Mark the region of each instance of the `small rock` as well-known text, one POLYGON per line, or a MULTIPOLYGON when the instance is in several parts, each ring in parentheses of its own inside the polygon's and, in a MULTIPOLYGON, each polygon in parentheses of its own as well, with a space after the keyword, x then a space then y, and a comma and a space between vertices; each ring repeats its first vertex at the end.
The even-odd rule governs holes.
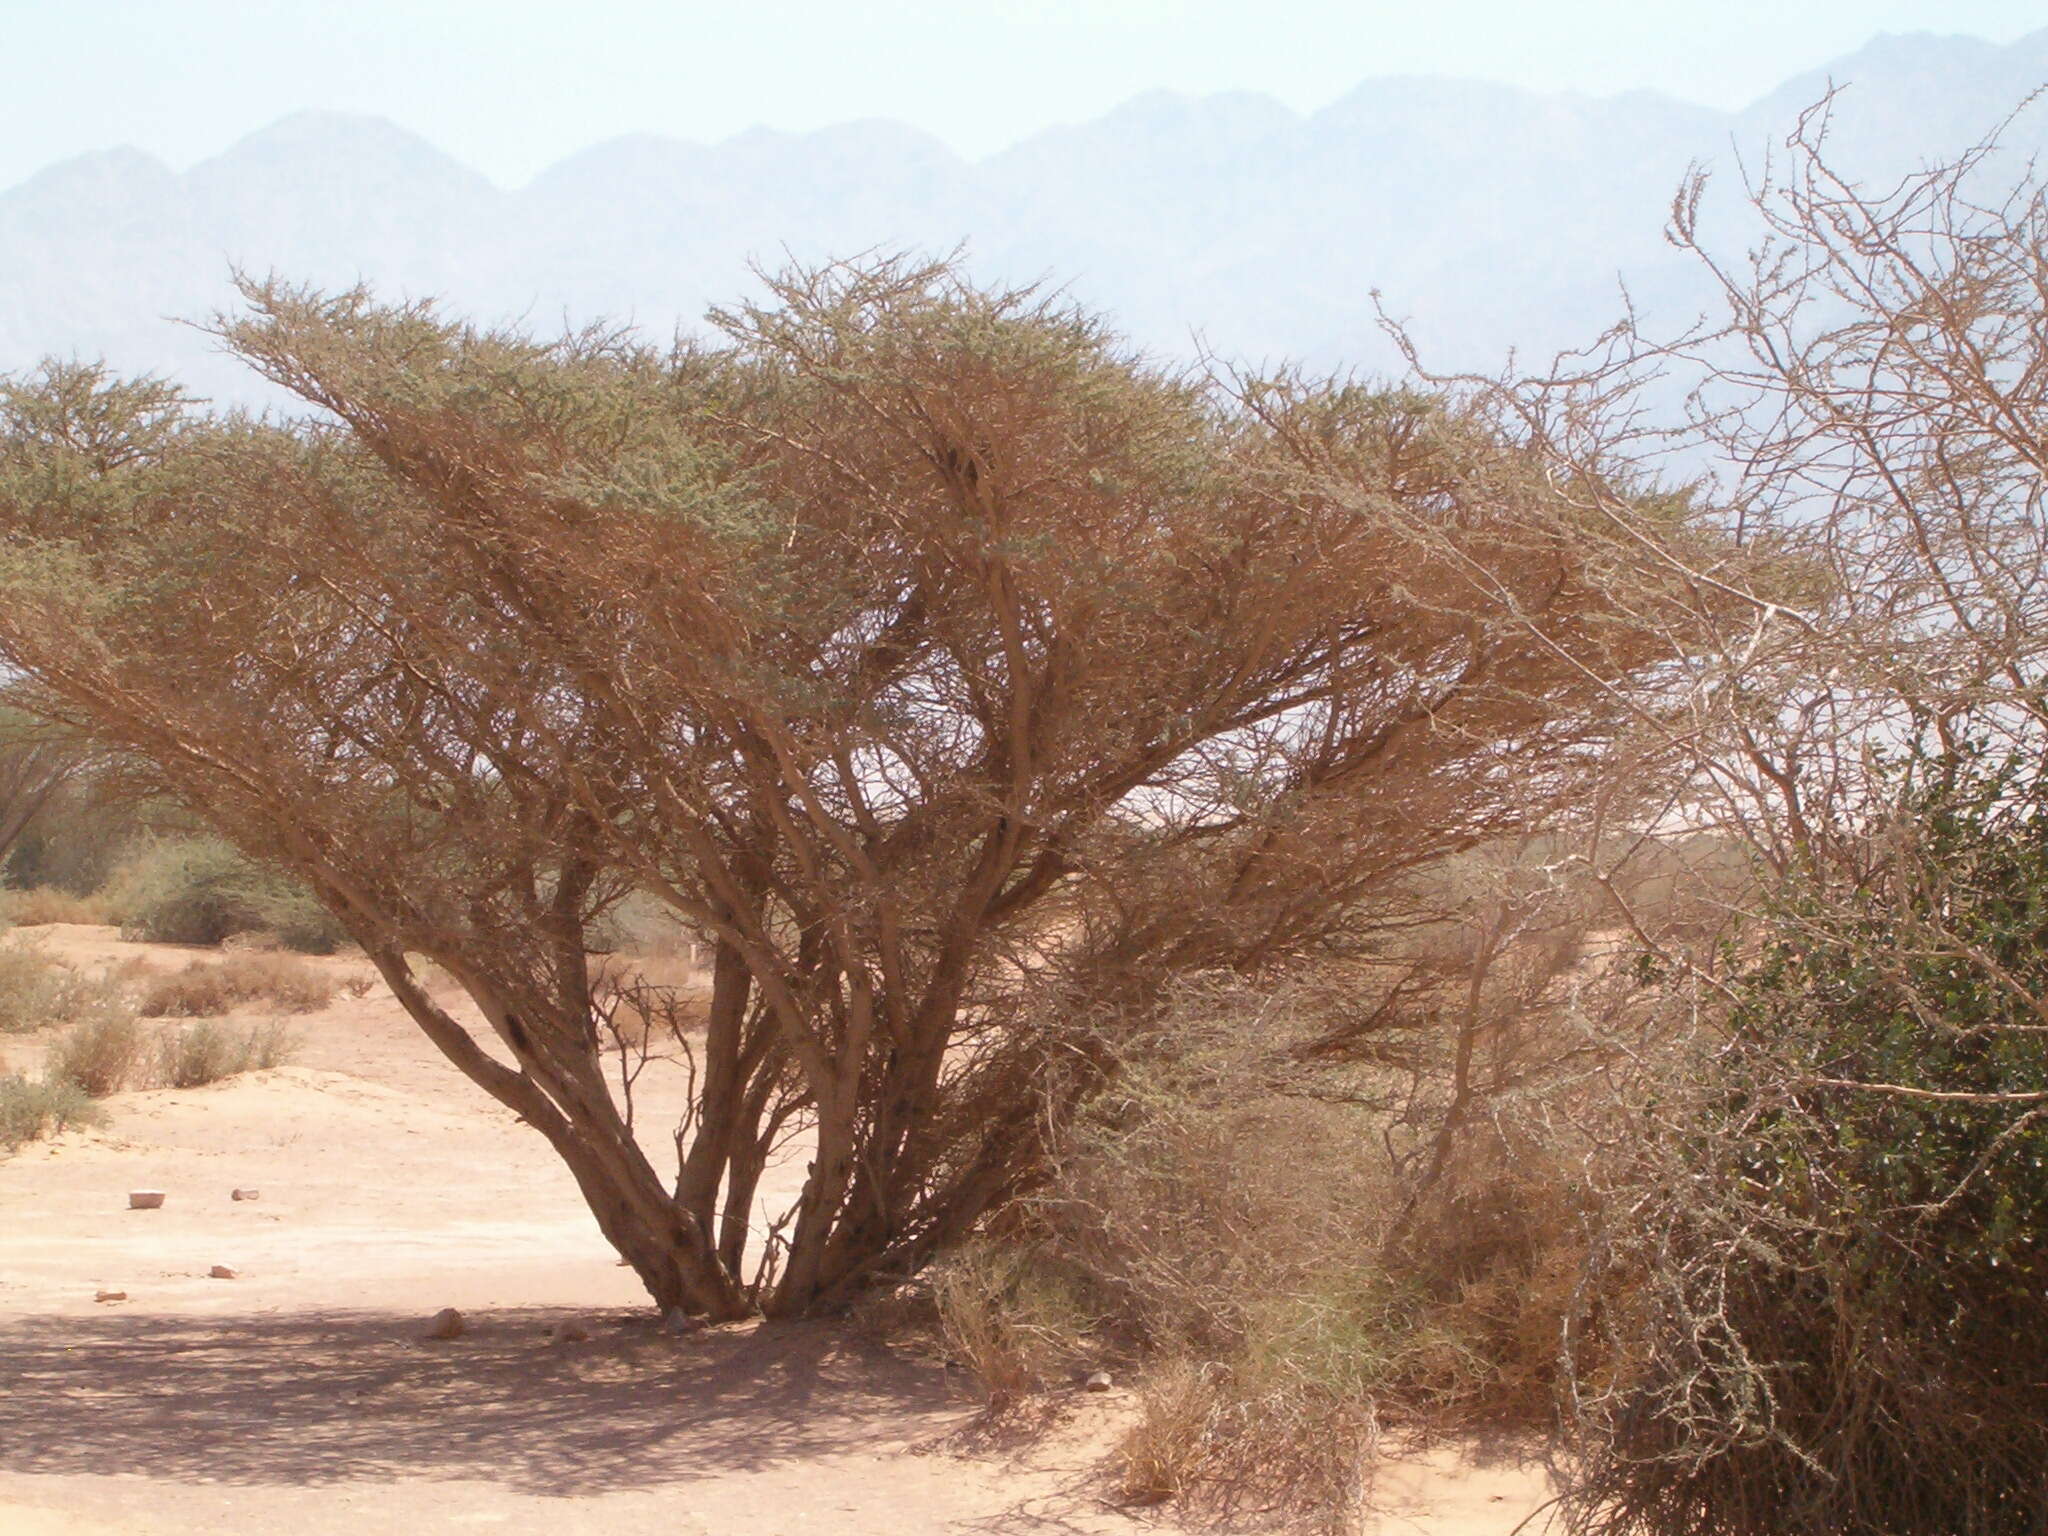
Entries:
POLYGON ((680 1308, 671 1308, 664 1316, 662 1325, 665 1331, 672 1335, 683 1336, 700 1332, 708 1326, 704 1319, 687 1314, 680 1308))
POLYGON ((465 1319, 459 1310, 449 1307, 437 1312, 431 1321, 426 1337, 432 1340, 450 1340, 462 1336, 466 1328, 465 1319))
POLYGON ((95 1301, 101 1303, 126 1301, 128 1297, 124 1290, 101 1289, 96 1292, 95 1301))
POLYGON ((1110 1390, 1114 1382, 1109 1372, 1099 1370, 1089 1374, 1083 1383, 1085 1391, 1097 1393, 1110 1390))
POLYGON ((589 1329, 582 1321, 575 1319, 568 1319, 556 1323, 549 1331, 549 1342, 554 1345, 587 1342, 591 1336, 589 1329))
POLYGON ((260 1190, 255 1188, 235 1188, 231 1194, 231 1199, 236 1202, 247 1201, 255 1201, 260 1199, 260 1190))
POLYGON ((231 1266, 220 1264, 214 1264, 209 1271, 210 1278, 229 1280, 238 1278, 238 1271, 231 1266))
POLYGON ((165 1199, 165 1192, 156 1190, 136 1190, 128 1192, 129 1209, 156 1209, 163 1206, 165 1199))

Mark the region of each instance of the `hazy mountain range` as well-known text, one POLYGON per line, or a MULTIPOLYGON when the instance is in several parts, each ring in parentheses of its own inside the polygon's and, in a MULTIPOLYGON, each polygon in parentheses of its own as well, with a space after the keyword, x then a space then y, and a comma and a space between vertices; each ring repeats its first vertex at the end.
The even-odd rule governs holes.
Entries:
MULTIPOLYGON (((1706 302, 1698 273, 1662 239, 1670 197, 1689 163, 1755 163, 1832 80, 1841 86, 1833 139, 1841 162, 1873 184, 1973 142, 2048 79, 2048 28, 2005 47, 1953 36, 1884 36, 1825 70, 1790 80, 1743 112, 1729 115, 1642 92, 1601 99, 1434 78, 1377 78, 1306 117, 1258 94, 1140 96, 1095 122, 1048 130, 981 162, 965 162, 935 138, 895 123, 869 120, 796 136, 757 129, 714 146, 635 136, 586 148, 517 190, 501 189, 423 140, 384 120, 313 112, 282 120, 182 174, 131 147, 66 160, 0 195, 0 371, 51 353, 103 355, 125 369, 167 370, 217 398, 257 399, 255 386, 200 333, 169 318, 202 318, 229 301, 230 266, 338 286, 364 279, 390 293, 439 294, 464 312, 548 330, 605 316, 663 333, 755 288, 746 266, 898 246, 943 251, 966 242, 971 266, 988 279, 1053 278, 1159 352, 1189 353, 1199 338, 1226 356, 1382 367, 1390 360, 1370 300, 1376 288, 1447 364, 1488 365, 1510 344, 1538 352, 1591 335, 1618 312, 1618 278, 1655 314, 1683 319, 1706 302)), ((2048 145, 2048 107, 2034 106, 2007 135, 2010 167, 2048 145)), ((1733 174, 1722 176, 1724 206, 1737 204, 1733 174)))

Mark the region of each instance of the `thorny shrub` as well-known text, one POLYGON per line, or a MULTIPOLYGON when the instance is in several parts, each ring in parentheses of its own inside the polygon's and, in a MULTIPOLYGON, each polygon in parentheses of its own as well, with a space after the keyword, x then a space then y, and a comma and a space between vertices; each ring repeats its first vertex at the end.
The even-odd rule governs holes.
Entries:
POLYGON ((1865 867, 1821 872, 1778 904, 1733 984, 1723 1048, 1643 1118, 1666 1121, 1610 1195, 1611 1221, 1588 1274, 1590 1304, 1574 1322, 1579 1474, 1569 1507, 1574 1530, 1606 1536, 2015 1536, 2048 1528, 2048 1334, 2041 1326, 2048 1268, 2048 939, 2048 770, 2040 759, 1915 752, 1891 774, 1898 791, 1890 815, 1865 824, 1865 867))

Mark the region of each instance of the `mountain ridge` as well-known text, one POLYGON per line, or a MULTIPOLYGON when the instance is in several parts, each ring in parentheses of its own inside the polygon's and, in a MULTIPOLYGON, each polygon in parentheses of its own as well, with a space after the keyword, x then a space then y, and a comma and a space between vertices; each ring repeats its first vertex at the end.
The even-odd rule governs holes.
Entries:
MULTIPOLYGON (((1878 178, 1966 148, 2048 77, 2048 27, 2005 46, 1928 34, 1880 34, 1863 48, 1730 114, 1645 90, 1594 96, 1432 76, 1376 76, 1309 113, 1257 92, 1145 92, 1090 122, 1055 126, 972 162, 926 131, 881 118, 793 134, 755 128, 711 144, 651 134, 618 136, 567 155, 518 188, 501 187, 422 137, 383 118, 323 111, 292 113, 180 173, 132 145, 69 158, 0 192, 0 372, 50 353, 102 354, 123 370, 170 372, 218 398, 261 402, 264 392, 177 317, 205 316, 231 303, 234 267, 329 287, 366 281, 391 294, 433 294, 480 320, 631 321, 659 334, 749 290, 751 263, 811 262, 876 249, 965 250, 973 274, 991 283, 1052 279, 1155 353, 1188 355, 1198 334, 1225 356, 1293 357, 1315 367, 1391 365, 1372 296, 1377 290, 1448 367, 1491 367, 1511 345, 1533 355, 1592 336, 1619 310, 1617 279, 1678 315, 1710 298, 1661 239, 1671 195, 1688 166, 1762 154, 1832 82, 1852 81, 1833 102, 1829 137, 1858 174, 1878 178)), ((2036 102, 2012 131, 2015 152, 2048 146, 2048 106, 2036 102)))

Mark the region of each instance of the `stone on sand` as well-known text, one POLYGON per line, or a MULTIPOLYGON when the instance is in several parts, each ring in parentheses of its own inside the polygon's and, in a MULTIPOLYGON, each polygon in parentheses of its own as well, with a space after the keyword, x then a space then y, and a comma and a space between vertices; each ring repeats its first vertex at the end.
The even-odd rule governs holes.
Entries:
POLYGON ((466 1322, 461 1311, 450 1306, 436 1313, 430 1323, 426 1338, 433 1340, 450 1340, 462 1336, 466 1329, 466 1322))

